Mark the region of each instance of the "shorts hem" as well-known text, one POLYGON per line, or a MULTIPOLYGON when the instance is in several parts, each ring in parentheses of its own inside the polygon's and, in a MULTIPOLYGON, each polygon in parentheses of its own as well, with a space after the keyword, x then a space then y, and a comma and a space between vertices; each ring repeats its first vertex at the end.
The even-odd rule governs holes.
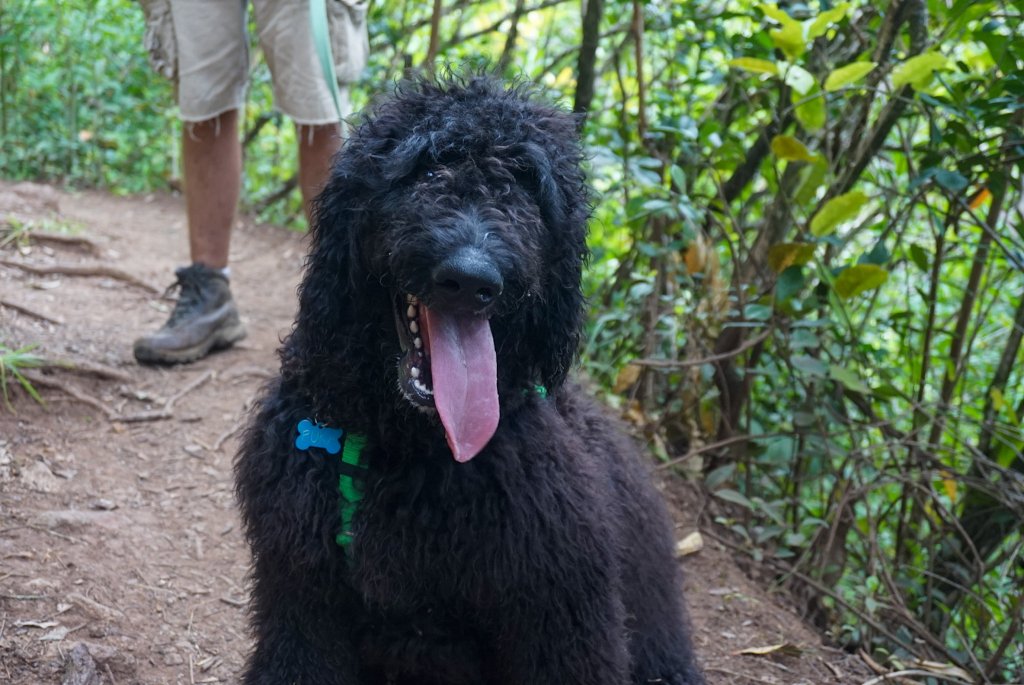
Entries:
POLYGON ((242 110, 246 103, 242 102, 237 104, 228 106, 214 110, 214 113, 205 116, 187 115, 181 112, 179 115, 180 120, 186 123, 200 123, 217 118, 226 113, 235 110, 242 110))

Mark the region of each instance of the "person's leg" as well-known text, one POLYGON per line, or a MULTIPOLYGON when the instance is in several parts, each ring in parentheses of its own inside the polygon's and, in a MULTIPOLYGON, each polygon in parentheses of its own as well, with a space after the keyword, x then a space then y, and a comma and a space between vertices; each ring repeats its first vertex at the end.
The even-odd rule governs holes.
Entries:
POLYGON ((175 270, 178 299, 168 320, 159 330, 136 339, 133 352, 138 361, 148 363, 182 363, 197 360, 215 349, 229 346, 246 335, 230 291, 226 270, 231 232, 241 184, 241 150, 238 134, 238 113, 244 103, 248 60, 245 27, 245 5, 237 0, 171 0, 170 6, 177 52, 176 87, 183 129, 183 162, 191 264, 175 270))
MULTIPOLYGON (((351 113, 348 89, 343 83, 339 88, 339 103, 335 104, 313 45, 308 0, 254 0, 253 4, 259 39, 272 75, 275 101, 279 109, 290 117, 297 126, 299 177, 307 220, 310 216, 311 202, 322 187, 330 170, 330 163, 341 142, 343 131, 338 119, 351 113)), ((335 61, 353 67, 337 74, 348 81, 355 77, 365 62, 365 3, 333 2, 327 4, 335 61)))
POLYGON ((311 203, 326 182, 331 166, 331 161, 341 142, 341 129, 339 124, 307 125, 296 124, 298 143, 298 176, 307 222, 311 221, 311 203))
POLYGON ((183 124, 183 163, 191 262, 215 269, 224 269, 228 263, 231 231, 240 194, 242 166, 242 150, 238 132, 238 110, 231 110, 207 121, 183 124))

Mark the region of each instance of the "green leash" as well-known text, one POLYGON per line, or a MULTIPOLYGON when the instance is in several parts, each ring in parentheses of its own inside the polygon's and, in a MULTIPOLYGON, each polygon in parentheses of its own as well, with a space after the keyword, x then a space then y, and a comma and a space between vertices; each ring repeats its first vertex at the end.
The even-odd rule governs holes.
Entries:
POLYGON ((313 42, 322 71, 333 101, 339 121, 343 118, 340 102, 340 94, 338 88, 333 56, 330 39, 326 0, 310 0, 310 17, 313 42))

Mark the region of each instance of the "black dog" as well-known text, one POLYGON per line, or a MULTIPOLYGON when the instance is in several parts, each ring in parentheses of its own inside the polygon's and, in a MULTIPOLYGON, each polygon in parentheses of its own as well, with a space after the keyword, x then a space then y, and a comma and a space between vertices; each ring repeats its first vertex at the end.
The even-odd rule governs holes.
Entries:
POLYGON ((589 207, 574 118, 541 102, 523 87, 506 90, 488 78, 410 83, 372 112, 347 140, 318 203, 296 325, 283 347, 281 377, 271 384, 246 434, 236 467, 238 495, 253 556, 253 624, 257 644, 247 666, 244 683, 367 685, 598 685, 702 683, 688 634, 668 517, 634 448, 578 388, 565 382, 578 345, 585 307, 580 288, 589 207))

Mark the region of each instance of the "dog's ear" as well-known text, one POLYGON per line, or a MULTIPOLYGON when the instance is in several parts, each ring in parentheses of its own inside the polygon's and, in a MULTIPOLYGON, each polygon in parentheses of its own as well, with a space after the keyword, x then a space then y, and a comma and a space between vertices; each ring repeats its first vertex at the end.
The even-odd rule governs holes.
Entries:
POLYGON ((534 308, 531 324, 531 345, 537 350, 536 367, 545 385, 551 390, 562 385, 575 360, 579 347, 585 316, 585 302, 581 288, 582 271, 588 254, 586 243, 586 227, 590 212, 588 192, 580 165, 582 156, 571 117, 560 112, 547 112, 538 119, 540 140, 524 142, 519 148, 519 157, 529 176, 523 180, 532 191, 546 229, 545 260, 541 292, 537 293, 539 307, 534 308))
POLYGON ((363 205, 357 183, 335 172, 314 201, 310 231, 310 245, 304 277, 299 289, 300 310, 298 316, 298 327, 308 325, 319 330, 339 331, 350 327, 355 321, 354 305, 363 280, 358 252, 358 238, 366 209, 363 205))
POLYGON ((364 316, 356 309, 366 300, 367 279, 359 252, 359 238, 368 211, 361 182, 344 173, 344 163, 337 159, 331 177, 314 202, 309 236, 310 244, 303 277, 298 290, 299 307, 294 328, 282 350, 282 368, 286 381, 290 378, 311 395, 309 399, 322 412, 328 408, 319 404, 327 398, 347 396, 359 382, 357 373, 345 373, 345 360, 365 358, 360 347, 362 338, 356 330, 364 316))

